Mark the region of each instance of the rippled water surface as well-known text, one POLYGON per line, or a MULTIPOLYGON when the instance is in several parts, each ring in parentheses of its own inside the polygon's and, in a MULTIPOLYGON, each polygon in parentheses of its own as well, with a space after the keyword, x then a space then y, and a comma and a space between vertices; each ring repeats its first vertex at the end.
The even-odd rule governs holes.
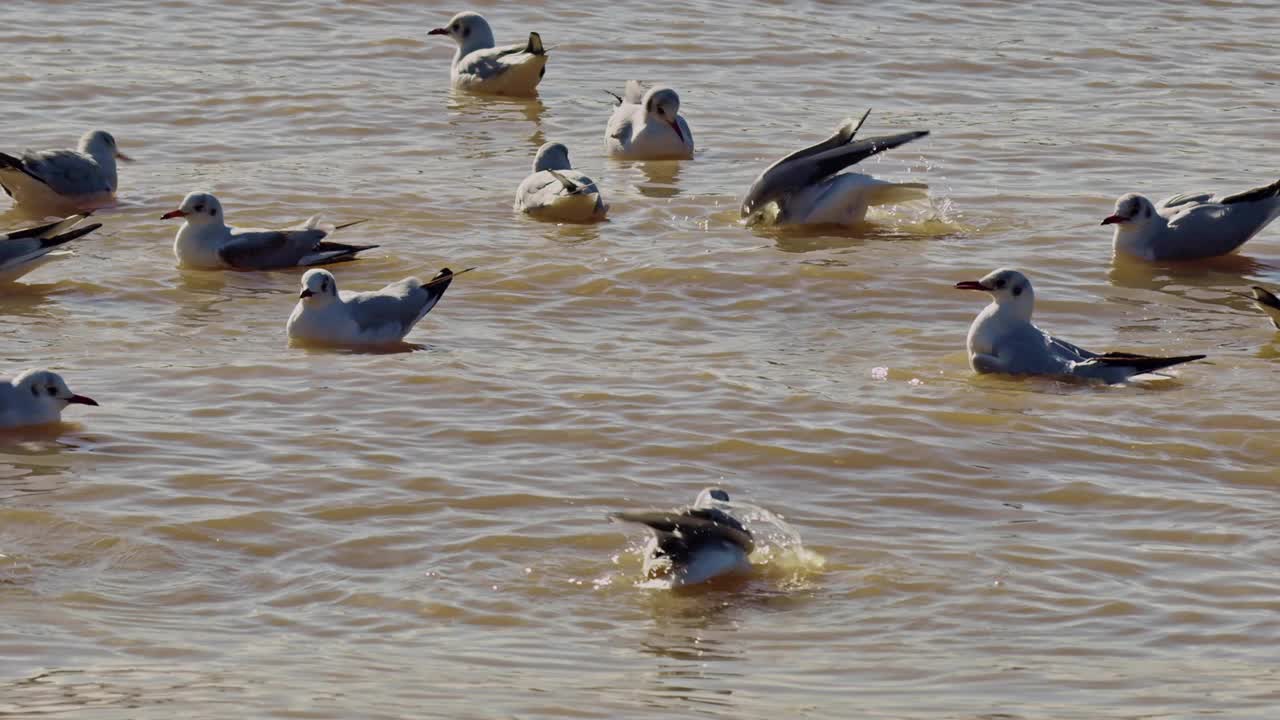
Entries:
MULTIPOLYGON (((1279 20, 1273 3, 1153 3, 1103 10, 1086 3, 842 3, 799 6, 713 2, 478 6, 506 43, 536 29, 554 47, 539 102, 454 98, 446 88, 451 44, 425 34, 459 9, 418 2, 17 2, 0 5, 0 148, 64 147, 92 126, 108 129, 138 162, 122 167, 120 204, 73 259, 45 266, 3 297, 2 374, 47 364, 103 406, 71 409, 60 431, 5 436, 0 448, 0 717, 626 718, 1274 718, 1280 629, 1277 334, 1238 292, 1252 283, 1280 284, 1280 225, 1266 230, 1232 259, 1189 268, 1113 263, 1104 217, 1122 192, 1240 191, 1276 179, 1280 130, 1279 20), (288 349, 282 331, 299 289, 297 272, 226 274, 178 270, 170 249, 176 226, 158 218, 192 189, 214 190, 237 224, 286 224, 320 211, 335 221, 369 218, 344 236, 383 247, 335 270, 344 288, 369 288, 412 274, 476 265, 410 337, 418 352, 364 354, 288 349), (895 208, 855 234, 764 233, 741 227, 735 208, 761 167, 870 107, 866 134, 930 128, 934 135, 865 164, 879 176, 930 183, 933 206, 895 208), (1001 265, 1022 268, 1036 283, 1041 324, 1087 347, 1211 355, 1171 381, 1113 388, 976 378, 965 365, 964 335, 984 300, 950 287, 1001 265), (713 482, 787 519, 806 551, 777 553, 743 586, 676 595, 639 587, 641 532, 606 521, 611 510, 680 505, 713 482), (700 147, 684 164, 624 164, 602 154, 612 91, 630 77, 670 81, 700 147), (510 203, 538 144, 559 139, 612 202, 610 223, 562 228, 513 216, 510 203)), ((0 199, 0 227, 25 222, 0 199)))

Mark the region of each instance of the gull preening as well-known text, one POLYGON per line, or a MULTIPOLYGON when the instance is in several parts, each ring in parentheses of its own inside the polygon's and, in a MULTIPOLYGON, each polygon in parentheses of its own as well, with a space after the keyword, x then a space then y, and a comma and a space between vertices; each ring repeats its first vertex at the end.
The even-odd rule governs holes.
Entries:
POLYGON ((1121 196, 1116 202, 1114 213, 1103 220, 1101 225, 1115 225, 1113 251, 1149 261, 1196 260, 1228 254, 1236 250, 1280 215, 1280 179, 1272 184, 1221 198, 1211 192, 1195 192, 1176 195, 1155 204, 1140 194, 1132 193, 1121 196))
POLYGON ((1049 335, 1033 323, 1034 293, 1030 281, 1020 272, 1010 269, 997 269, 979 280, 956 283, 956 289, 984 291, 992 296, 992 303, 980 312, 970 327, 966 341, 970 365, 975 372, 1020 375, 1035 375, 1103 381, 1110 384, 1120 383, 1136 376, 1155 372, 1174 365, 1204 358, 1204 355, 1157 357, 1118 352, 1095 353, 1049 335))
POLYGON ((870 113, 869 109, 858 122, 847 119, 832 136, 823 141, 785 156, 764 170, 752 184, 741 206, 741 216, 751 223, 786 225, 856 225, 862 223, 869 206, 889 205, 927 197, 928 185, 920 183, 896 183, 880 180, 861 173, 840 171, 869 157, 928 135, 930 131, 915 131, 854 141, 854 137, 870 113))
POLYGON ((1251 286, 1252 296, 1256 306, 1268 315, 1277 329, 1280 329, 1280 298, 1271 292, 1259 286, 1251 286))
POLYGON ((10 428, 50 424, 60 422, 62 412, 69 404, 98 405, 93 399, 73 393, 59 374, 46 370, 29 369, 9 381, 0 381, 0 428, 10 428))
POLYGON ((0 186, 13 200, 15 204, 28 212, 42 216, 67 214, 71 212, 97 209, 114 203, 117 186, 117 160, 132 160, 120 151, 113 136, 104 130, 93 130, 82 136, 77 149, 61 149, 27 152, 17 157, 0 152, 0 186))
POLYGON ((623 96, 614 95, 618 102, 608 122, 605 136, 607 149, 615 157, 633 160, 667 160, 692 158, 694 150, 693 136, 684 118, 679 114, 680 100, 675 90, 665 86, 656 86, 646 89, 639 81, 627 81, 623 96))
POLYGON ((473 93, 528 97, 536 96, 537 86, 545 74, 547 53, 537 32, 531 32, 525 44, 496 47, 493 34, 485 18, 476 12, 461 12, 454 16, 447 26, 430 30, 428 35, 448 35, 458 45, 451 66, 452 88, 473 93))
POLYGON ((77 214, 56 222, 0 234, 0 284, 14 281, 53 259, 73 255, 70 251, 55 251, 59 246, 84 236, 101 227, 101 222, 76 227, 92 213, 86 212, 77 214))
POLYGON ((416 278, 407 278, 376 291, 360 292, 339 291, 333 274, 323 269, 308 270, 302 277, 299 300, 287 322, 286 328, 289 339, 307 344, 338 346, 371 346, 399 343, 421 319, 431 311, 443 296, 455 276, 468 270, 455 273, 445 267, 425 284, 416 278))
POLYGON ((182 266, 195 269, 266 270, 327 264, 353 260, 358 252, 378 247, 378 245, 351 245, 325 241, 334 231, 362 222, 358 221, 337 226, 321 223, 317 215, 296 226, 278 230, 237 228, 226 224, 221 204, 212 194, 194 191, 185 197, 178 209, 165 213, 161 219, 185 218, 175 237, 174 253, 182 266))
POLYGON ((754 540, 749 530, 726 510, 730 501, 728 493, 720 488, 707 488, 700 493, 693 506, 670 511, 628 511, 612 513, 611 518, 645 525, 654 533, 645 549, 644 572, 647 577, 669 579, 673 588, 698 584, 722 577, 748 572, 752 566, 748 558, 754 549, 754 540))
POLYGON ((566 146, 560 143, 549 142, 540 147, 535 156, 532 173, 523 180, 517 190, 514 209, 538 219, 571 222, 590 222, 604 219, 608 210, 608 206, 596 185, 589 177, 571 167, 566 146))

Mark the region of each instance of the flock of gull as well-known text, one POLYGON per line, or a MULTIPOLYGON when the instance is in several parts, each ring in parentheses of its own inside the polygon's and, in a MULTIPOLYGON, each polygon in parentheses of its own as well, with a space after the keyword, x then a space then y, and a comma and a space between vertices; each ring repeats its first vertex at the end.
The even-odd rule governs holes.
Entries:
MULTIPOLYGON (((285 326, 293 343, 357 347, 399 343, 438 303, 457 274, 446 267, 426 282, 412 277, 368 292, 339 291, 335 274, 318 266, 354 260, 359 253, 378 246, 337 243, 332 236, 349 225, 326 225, 317 217, 284 229, 247 229, 228 225, 221 202, 208 192, 192 192, 162 218, 181 219, 173 251, 181 267, 214 271, 255 271, 305 268, 297 303, 285 326)), ((784 156, 763 171, 747 191, 739 212, 748 225, 857 226, 870 209, 929 197, 927 184, 889 182, 847 169, 861 161, 930 134, 923 130, 859 139, 855 138, 870 113, 843 122, 829 138, 784 156)), ((118 160, 130 161, 108 131, 87 132, 76 148, 0 155, 0 187, 29 215, 58 221, 0 234, 0 289, 54 258, 71 254, 60 248, 102 226, 84 222, 95 210, 115 204, 118 160)), ((1034 294, 1030 280, 1016 269, 997 269, 979 280, 958 283, 955 288, 982 291, 993 298, 971 325, 966 341, 973 371, 1120 383, 1205 356, 1156 357, 1122 352, 1095 353, 1047 334, 1032 322, 1034 294)), ((1206 192, 1184 193, 1156 203, 1139 194, 1122 195, 1102 224, 1114 226, 1114 252, 1149 261, 1193 261, 1234 252, 1280 214, 1279 182, 1225 197, 1206 192)), ((617 513, 615 518, 647 525, 653 532, 646 554, 646 575, 669 577, 674 585, 692 584, 745 570, 754 546, 751 533, 733 516, 727 492, 709 487, 690 507, 671 511, 617 513)), ((548 51, 536 32, 525 43, 497 47, 488 22, 478 13, 464 11, 428 34, 449 36, 457 45, 450 69, 454 91, 483 95, 533 97, 547 69, 548 51)), ((674 88, 630 81, 619 96, 604 133, 609 155, 628 160, 692 160, 695 142, 674 88)), ((572 167, 567 146, 550 141, 537 150, 530 173, 517 187, 513 209, 541 221, 582 223, 602 221, 610 208, 596 182, 572 167)), ((46 370, 28 370, 0 385, 0 429, 57 423, 68 404, 98 405, 91 398, 73 393, 59 374, 46 370)), ((1280 329, 1280 298, 1255 286, 1254 299, 1280 329)))

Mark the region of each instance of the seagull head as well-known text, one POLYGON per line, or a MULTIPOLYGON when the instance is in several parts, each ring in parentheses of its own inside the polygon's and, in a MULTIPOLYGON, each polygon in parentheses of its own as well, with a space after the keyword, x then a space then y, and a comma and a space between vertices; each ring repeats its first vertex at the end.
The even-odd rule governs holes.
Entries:
POLYGON ((197 191, 188 194, 183 200, 178 209, 173 210, 162 215, 162 219, 184 218, 188 223, 195 225, 212 224, 223 224, 223 212, 219 200, 210 193, 197 191))
POLYGON ((1034 293, 1029 279, 1017 270, 1003 268, 992 271, 978 281, 966 281, 955 284, 955 288, 959 289, 984 291, 991 295, 996 305, 1002 308, 1008 308, 1029 319, 1034 307, 1034 293))
POLYGON ((94 130, 86 133, 81 139, 79 145, 79 150, 98 160, 101 165, 104 159, 110 159, 114 167, 114 160, 132 161, 132 159, 119 150, 115 139, 109 132, 102 130, 94 130))
POLYGON ((550 142, 541 146, 534 157, 533 172, 548 170, 571 170, 567 147, 561 143, 550 142))
POLYGON ((1156 215, 1155 207, 1148 198, 1136 193, 1129 193, 1118 198, 1115 205, 1114 213, 1101 221, 1101 225, 1117 224, 1122 225, 1128 224, 1139 225, 1144 224, 1156 215))
POLYGON ((645 94, 643 101, 645 111, 650 118, 670 125, 682 142, 687 142, 680 128, 678 118, 680 103, 679 97, 674 89, 667 87, 654 87, 645 94))
POLYGON ((56 373, 46 370, 31 369, 20 374, 11 382, 22 398, 24 393, 28 393, 33 397, 32 402, 52 410, 54 414, 58 413, 69 404, 80 404, 98 406, 97 402, 88 397, 75 394, 70 390, 61 376, 56 373))
POLYGON ((494 38, 489 25, 483 16, 474 12, 467 11, 456 14, 449 22, 447 26, 430 30, 428 35, 446 35, 451 37, 458 46, 462 57, 476 49, 490 48, 494 46, 494 38))
POLYGON ((302 289, 299 294, 300 300, 305 303, 327 303, 338 297, 338 291, 335 277, 328 271, 317 267, 306 272, 301 279, 302 289))
POLYGON ((727 503, 731 501, 727 491, 719 487, 709 487, 702 490, 695 501, 694 507, 699 508, 708 508, 713 507, 718 503, 727 503))

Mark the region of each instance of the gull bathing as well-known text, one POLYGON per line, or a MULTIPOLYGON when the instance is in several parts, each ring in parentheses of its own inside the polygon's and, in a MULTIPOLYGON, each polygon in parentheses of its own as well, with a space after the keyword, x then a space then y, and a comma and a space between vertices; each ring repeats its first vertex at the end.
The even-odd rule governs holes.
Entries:
POLYGON ((51 371, 31 369, 23 372, 10 381, 0 381, 0 429, 49 424, 60 422, 62 412, 69 404, 98 405, 92 398, 72 393, 61 376, 51 371))
POLYGON ((640 82, 632 80, 627 82, 622 96, 613 95, 619 101, 608 122, 606 133, 606 146, 611 156, 633 160, 667 160, 692 158, 694 150, 693 136, 684 118, 679 115, 680 99, 675 90, 664 86, 656 86, 646 90, 640 82))
POLYGON ((1121 196, 1116 202, 1114 213, 1101 221, 1101 225, 1114 225, 1113 252, 1151 261, 1175 261, 1203 259, 1228 254, 1236 250, 1280 215, 1280 179, 1272 184, 1221 198, 1210 192, 1195 192, 1176 195, 1155 204, 1140 194, 1132 193, 1121 196))
POLYGON ((17 157, 0 152, 0 186, 21 209, 38 216, 63 215, 76 211, 91 210, 107 206, 114 202, 117 189, 117 160, 130 161, 130 157, 119 151, 113 135, 101 129, 87 132, 81 139, 77 149, 63 149, 29 152, 17 157))
POLYGON ((537 151, 533 164, 533 172, 523 180, 517 190, 514 209, 538 219, 569 222, 590 222, 604 219, 609 208, 593 180, 571 167, 566 146, 560 143, 546 143, 537 151))
POLYGON ((53 223, 0 234, 0 283, 11 282, 23 276, 52 259, 72 255, 70 251, 55 251, 59 246, 84 236, 101 227, 101 222, 76 227, 92 213, 84 212, 53 223))
POLYGON ((725 509, 730 502, 728 493, 720 488, 707 488, 700 493, 693 506, 670 511, 629 511, 612 513, 609 518, 646 525, 654 533, 645 549, 644 572, 648 578, 669 578, 672 589, 699 584, 723 577, 749 572, 751 567, 749 557, 755 548, 752 534, 725 509))
POLYGON ((864 174, 840 171, 869 157, 928 135, 929 131, 915 131, 854 141, 854 137, 870 113, 869 109, 858 122, 848 119, 826 140, 783 157, 760 174, 749 189, 740 211, 747 222, 777 225, 810 225, 827 224, 851 226, 862 223, 869 206, 894 204, 927 197, 928 186, 920 183, 896 183, 880 180, 864 174))
POLYGON ((266 270, 326 264, 353 260, 358 252, 378 247, 378 245, 350 245, 325 241, 335 231, 363 221, 358 221, 338 226, 321 224, 317 215, 299 225, 281 230, 235 228, 226 224, 221 204, 212 194, 194 191, 185 197, 178 209, 165 213, 161 219, 183 218, 185 222, 179 229, 175 238, 174 253, 182 266, 195 269, 266 270))
POLYGON ((981 311, 971 325, 966 341, 970 365, 975 372, 1017 375, 1036 375, 1101 381, 1113 384, 1179 364, 1201 359, 1204 355, 1159 357, 1113 352, 1098 354, 1049 335, 1033 323, 1034 293, 1030 281, 1019 271, 999 268, 979 280, 956 283, 956 289, 984 291, 992 296, 992 303, 981 311))
POLYGON ((451 82, 453 88, 471 93, 527 97, 536 95, 536 88, 543 77, 548 55, 537 32, 530 32, 527 44, 496 47, 492 31, 484 17, 474 12, 462 12, 454 16, 446 27, 431 29, 428 35, 447 35, 453 39, 457 47, 451 66, 451 82))
POLYGON ((471 269, 454 273, 445 267, 426 283, 412 277, 389 285, 379 290, 356 293, 338 290, 334 275, 325 269, 310 269, 302 276, 299 300, 287 322, 286 329, 290 340, 317 345, 342 346, 366 346, 387 345, 400 342, 423 317, 430 312, 443 296, 455 276, 471 269))

